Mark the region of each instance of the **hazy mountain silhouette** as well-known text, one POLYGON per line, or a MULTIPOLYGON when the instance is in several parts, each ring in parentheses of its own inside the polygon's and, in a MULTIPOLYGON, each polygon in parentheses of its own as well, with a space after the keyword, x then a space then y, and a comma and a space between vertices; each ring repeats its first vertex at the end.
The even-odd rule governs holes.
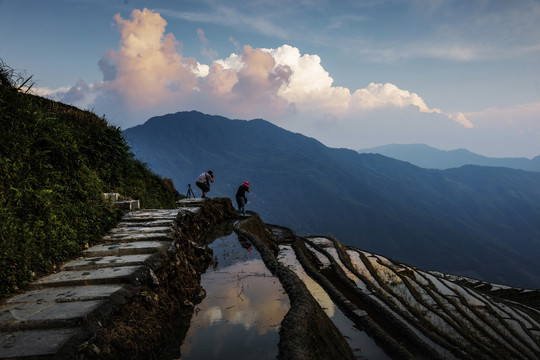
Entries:
POLYGON ((144 124, 125 130, 126 137, 136 155, 162 176, 171 177, 181 192, 203 171, 213 169, 217 179, 208 195, 234 197, 237 187, 246 179, 253 184, 247 208, 258 212, 267 222, 287 226, 304 235, 333 233, 342 243, 351 245, 424 268, 473 277, 493 282, 526 287, 540 287, 540 194, 540 174, 504 168, 469 166, 443 171, 425 169, 377 154, 360 154, 354 150, 328 148, 314 139, 287 131, 263 120, 235 120, 193 112, 181 112, 152 118, 144 124))
POLYGON ((523 170, 540 172, 540 155, 532 159, 524 158, 495 158, 479 155, 464 149, 460 149, 447 151, 437 149, 424 144, 391 144, 370 148, 362 149, 357 152, 362 153, 375 153, 390 157, 398 160, 405 161, 420 167, 431 169, 446 169, 460 167, 464 165, 474 165, 504 167, 523 170))

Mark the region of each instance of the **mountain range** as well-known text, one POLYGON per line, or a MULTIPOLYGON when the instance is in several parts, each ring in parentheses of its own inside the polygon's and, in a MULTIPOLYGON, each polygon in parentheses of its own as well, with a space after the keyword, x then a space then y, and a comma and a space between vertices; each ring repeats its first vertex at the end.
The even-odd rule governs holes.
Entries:
POLYGON ((540 281, 540 199, 540 174, 515 169, 469 165, 447 170, 426 169, 378 154, 361 154, 353 150, 329 148, 314 139, 284 130, 264 120, 233 120, 192 111, 153 117, 143 124, 125 130, 124 134, 135 155, 164 177, 171 177, 181 193, 201 172, 212 169, 216 176, 209 195, 234 197, 237 187, 246 180, 252 183, 247 208, 259 213, 266 222, 288 226, 303 235, 331 233, 343 243, 426 269, 466 276, 486 281, 520 287, 540 287, 540 281))
POLYGON ((529 171, 540 172, 540 155, 532 159, 524 158, 498 158, 488 157, 471 152, 465 149, 459 149, 447 151, 434 148, 424 144, 392 144, 358 150, 359 153, 376 153, 399 160, 408 162, 420 167, 434 169, 444 169, 455 168, 467 165, 474 165, 500 167, 504 167, 529 171))

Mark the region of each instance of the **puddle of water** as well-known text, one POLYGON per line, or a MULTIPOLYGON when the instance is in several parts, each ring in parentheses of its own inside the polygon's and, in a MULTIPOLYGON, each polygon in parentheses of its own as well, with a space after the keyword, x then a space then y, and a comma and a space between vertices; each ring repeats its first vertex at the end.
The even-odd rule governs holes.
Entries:
POLYGON ((323 288, 306 273, 296 257, 293 249, 289 246, 281 245, 278 259, 282 264, 294 271, 305 284, 308 289, 326 313, 343 335, 348 343, 357 359, 391 360, 391 359, 364 331, 360 331, 348 317, 337 307, 323 288))
POLYGON ((207 294, 201 303, 196 306, 189 330, 182 345, 177 345, 176 354, 169 352, 167 359, 180 358, 184 360, 215 359, 274 359, 278 356, 279 329, 281 322, 290 307, 289 300, 280 283, 267 269, 256 250, 247 243, 241 244, 236 234, 218 238, 208 246, 214 250, 215 264, 210 266, 201 279, 201 283, 207 294))

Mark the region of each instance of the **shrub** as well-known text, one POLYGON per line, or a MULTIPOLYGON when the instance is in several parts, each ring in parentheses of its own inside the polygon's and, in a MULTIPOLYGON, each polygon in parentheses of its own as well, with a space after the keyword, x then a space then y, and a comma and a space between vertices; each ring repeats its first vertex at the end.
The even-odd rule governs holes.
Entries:
POLYGON ((117 192, 141 201, 143 207, 167 208, 175 207, 175 195, 159 176, 151 172, 146 165, 135 158, 119 128, 109 125, 105 119, 87 111, 22 92, 23 85, 29 82, 23 78, 13 79, 13 71, 0 61, 0 294, 7 294, 24 287, 36 276, 48 273, 61 263, 78 255, 84 248, 97 242, 118 220, 121 213, 102 197, 103 192, 117 192))

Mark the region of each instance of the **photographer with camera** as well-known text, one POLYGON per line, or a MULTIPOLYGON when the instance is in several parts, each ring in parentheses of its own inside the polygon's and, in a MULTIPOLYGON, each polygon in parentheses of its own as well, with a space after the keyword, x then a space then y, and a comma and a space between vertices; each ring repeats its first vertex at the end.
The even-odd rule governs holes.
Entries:
POLYGON ((202 198, 206 198, 206 194, 210 191, 210 182, 214 183, 214 176, 213 172, 210 170, 208 171, 200 174, 196 181, 196 185, 201 189, 202 193, 201 199, 202 198))

